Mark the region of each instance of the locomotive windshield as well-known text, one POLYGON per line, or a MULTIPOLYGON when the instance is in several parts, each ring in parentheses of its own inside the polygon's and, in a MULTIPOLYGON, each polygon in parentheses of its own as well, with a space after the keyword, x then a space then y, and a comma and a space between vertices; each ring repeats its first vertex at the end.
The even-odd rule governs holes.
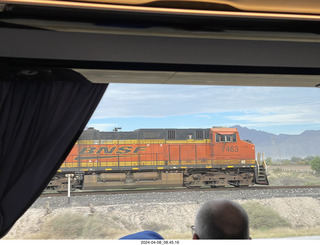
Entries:
POLYGON ((216 142, 237 142, 237 138, 236 133, 230 134, 222 134, 216 133, 216 142))

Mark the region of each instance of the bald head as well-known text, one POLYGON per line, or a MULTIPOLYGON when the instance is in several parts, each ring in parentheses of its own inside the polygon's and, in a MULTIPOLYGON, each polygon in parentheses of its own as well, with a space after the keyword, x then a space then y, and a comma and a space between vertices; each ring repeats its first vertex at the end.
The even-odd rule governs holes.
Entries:
POLYGON ((215 199, 207 202, 201 206, 197 213, 195 223, 195 239, 250 239, 249 234, 249 226, 248 217, 246 212, 241 206, 234 202, 229 200, 221 199, 215 199))

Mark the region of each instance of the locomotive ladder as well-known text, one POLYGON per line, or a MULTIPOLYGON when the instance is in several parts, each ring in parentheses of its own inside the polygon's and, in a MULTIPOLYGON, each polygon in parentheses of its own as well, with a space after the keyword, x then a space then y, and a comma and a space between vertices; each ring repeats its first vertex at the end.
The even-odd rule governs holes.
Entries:
POLYGON ((257 166, 255 169, 255 182, 256 184, 267 185, 269 184, 267 177, 267 166, 266 162, 264 158, 264 154, 263 153, 261 158, 261 153, 258 153, 257 156, 257 166))

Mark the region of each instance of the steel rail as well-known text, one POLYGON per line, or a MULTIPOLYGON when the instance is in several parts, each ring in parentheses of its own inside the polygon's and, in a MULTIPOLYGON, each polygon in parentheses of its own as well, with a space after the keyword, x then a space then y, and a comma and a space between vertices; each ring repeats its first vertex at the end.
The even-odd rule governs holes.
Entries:
MULTIPOLYGON (((251 190, 259 190, 266 189, 264 190, 279 189, 301 189, 320 188, 320 186, 253 186, 249 187, 228 187, 206 188, 190 188, 192 189, 185 188, 181 188, 159 189, 152 189, 154 188, 146 189, 135 189, 113 190, 108 190, 100 191, 102 190, 96 191, 95 190, 89 191, 75 191, 70 194, 73 196, 96 195, 105 195, 126 194, 130 194, 154 192, 183 192, 206 191, 228 191, 251 190)), ((65 192, 43 192, 40 197, 48 197, 65 196, 68 194, 65 192)))

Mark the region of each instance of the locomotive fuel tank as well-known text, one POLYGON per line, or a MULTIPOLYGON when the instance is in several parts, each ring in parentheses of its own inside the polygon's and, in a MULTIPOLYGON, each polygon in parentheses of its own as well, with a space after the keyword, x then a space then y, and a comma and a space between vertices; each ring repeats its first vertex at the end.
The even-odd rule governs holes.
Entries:
MULTIPOLYGON (((182 186, 183 182, 183 174, 181 173, 152 172, 150 173, 130 173, 124 174, 126 178, 122 178, 122 177, 118 179, 114 176, 110 178, 106 181, 101 179, 100 175, 85 175, 83 185, 83 190, 91 190, 114 189, 119 189, 124 188, 131 189, 129 188, 161 187, 178 187, 182 186)), ((107 174, 110 175, 115 175, 113 174, 107 174)))

